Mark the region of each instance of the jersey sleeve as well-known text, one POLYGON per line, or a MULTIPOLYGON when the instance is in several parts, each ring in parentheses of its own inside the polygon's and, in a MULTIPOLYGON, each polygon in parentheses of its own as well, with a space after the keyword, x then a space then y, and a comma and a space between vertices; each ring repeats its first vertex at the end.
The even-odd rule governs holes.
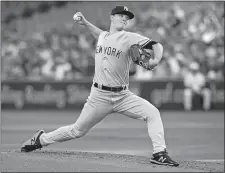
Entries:
POLYGON ((107 33, 107 31, 102 31, 99 36, 98 39, 97 44, 99 44, 103 41, 101 41, 107 33))
POLYGON ((99 38, 101 36, 105 36, 107 33, 107 31, 104 31, 100 32, 99 38))
POLYGON ((146 37, 136 33, 128 32, 127 35, 128 33, 129 46, 133 45, 134 44, 138 44, 143 46, 152 40, 146 37))

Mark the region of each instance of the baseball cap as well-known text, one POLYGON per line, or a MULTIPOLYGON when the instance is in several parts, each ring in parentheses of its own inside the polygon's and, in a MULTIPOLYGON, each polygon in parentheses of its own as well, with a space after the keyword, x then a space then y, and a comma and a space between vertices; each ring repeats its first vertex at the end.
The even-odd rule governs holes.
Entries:
POLYGON ((125 6, 117 6, 113 9, 112 10, 111 15, 118 14, 124 14, 128 16, 130 18, 128 19, 133 19, 134 18, 134 14, 128 10, 129 9, 125 6))

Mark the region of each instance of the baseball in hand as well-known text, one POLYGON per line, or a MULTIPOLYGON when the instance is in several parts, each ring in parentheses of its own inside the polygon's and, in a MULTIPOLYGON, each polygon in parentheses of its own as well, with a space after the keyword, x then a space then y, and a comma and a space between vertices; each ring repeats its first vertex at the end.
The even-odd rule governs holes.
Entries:
POLYGON ((76 21, 80 21, 81 20, 81 16, 80 16, 76 14, 74 14, 73 19, 76 21))

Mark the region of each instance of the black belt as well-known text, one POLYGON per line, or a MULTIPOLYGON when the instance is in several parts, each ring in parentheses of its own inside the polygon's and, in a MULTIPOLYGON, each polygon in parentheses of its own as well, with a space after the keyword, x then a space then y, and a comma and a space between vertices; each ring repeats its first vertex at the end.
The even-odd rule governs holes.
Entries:
POLYGON ((117 87, 110 87, 102 85, 97 84, 99 83, 94 83, 94 86, 97 88, 99 88, 103 90, 115 92, 119 92, 126 89, 126 86, 122 87, 123 86, 117 87))

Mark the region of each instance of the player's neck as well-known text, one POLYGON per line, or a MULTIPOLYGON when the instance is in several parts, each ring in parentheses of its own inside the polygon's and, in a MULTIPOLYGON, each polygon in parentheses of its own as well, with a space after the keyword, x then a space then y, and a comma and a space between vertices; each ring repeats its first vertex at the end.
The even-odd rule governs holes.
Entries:
POLYGON ((110 35, 121 31, 123 30, 119 30, 113 27, 110 27, 109 33, 110 35))

